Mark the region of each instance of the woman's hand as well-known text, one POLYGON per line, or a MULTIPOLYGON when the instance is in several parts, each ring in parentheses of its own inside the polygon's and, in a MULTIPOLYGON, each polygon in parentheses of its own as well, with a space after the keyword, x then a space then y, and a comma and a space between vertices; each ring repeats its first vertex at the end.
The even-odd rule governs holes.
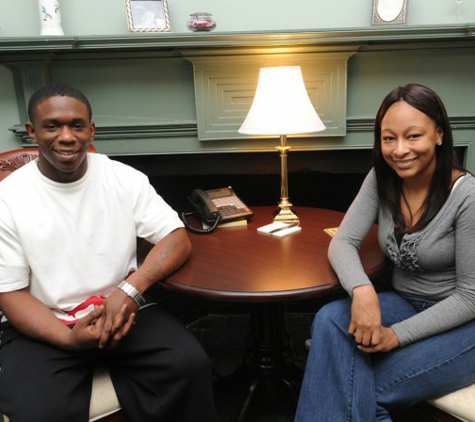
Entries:
POLYGON ((399 341, 392 328, 386 327, 381 327, 381 337, 379 343, 376 345, 365 346, 361 345, 357 346, 359 350, 367 353, 384 352, 388 352, 396 348, 400 347, 399 341))
POLYGON ((357 287, 353 290, 353 294, 350 325, 348 331, 350 335, 354 336, 355 341, 359 349, 368 353, 372 353, 382 351, 387 352, 399 346, 399 342, 392 328, 382 327, 381 322, 381 314, 378 297, 372 285, 363 285, 357 287))

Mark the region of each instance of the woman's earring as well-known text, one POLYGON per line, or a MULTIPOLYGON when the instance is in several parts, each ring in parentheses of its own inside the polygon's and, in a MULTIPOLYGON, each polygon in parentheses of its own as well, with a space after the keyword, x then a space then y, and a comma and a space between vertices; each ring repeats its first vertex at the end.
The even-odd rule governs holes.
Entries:
POLYGON ((442 145, 442 140, 441 140, 437 142, 437 145, 440 146, 442 145))

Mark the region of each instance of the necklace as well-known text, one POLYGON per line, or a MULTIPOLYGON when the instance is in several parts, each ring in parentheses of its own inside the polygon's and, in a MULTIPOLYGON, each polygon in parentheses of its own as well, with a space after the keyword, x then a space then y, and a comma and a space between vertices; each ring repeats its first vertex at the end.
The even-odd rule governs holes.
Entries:
POLYGON ((427 196, 427 192, 418 195, 414 195, 409 200, 404 192, 402 191, 401 196, 403 202, 401 205, 401 211, 404 218, 405 230, 409 229, 415 225, 419 220, 423 213, 425 208, 425 204, 427 196))

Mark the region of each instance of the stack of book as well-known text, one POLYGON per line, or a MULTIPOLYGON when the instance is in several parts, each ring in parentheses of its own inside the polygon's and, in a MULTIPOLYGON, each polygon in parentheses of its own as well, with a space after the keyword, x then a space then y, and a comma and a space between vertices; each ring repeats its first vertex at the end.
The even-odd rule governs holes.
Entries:
MULTIPOLYGON (((240 226, 244 226, 248 223, 247 219, 237 219, 239 220, 234 220, 225 222, 218 224, 217 228, 223 228, 240 226)), ((211 226, 207 223, 203 222, 202 225, 204 229, 209 229, 211 226)))

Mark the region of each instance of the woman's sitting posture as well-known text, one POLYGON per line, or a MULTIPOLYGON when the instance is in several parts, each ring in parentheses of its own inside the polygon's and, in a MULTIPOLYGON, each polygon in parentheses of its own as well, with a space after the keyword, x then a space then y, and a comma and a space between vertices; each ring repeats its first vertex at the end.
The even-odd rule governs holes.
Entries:
POLYGON ((295 421, 354 422, 390 421, 388 408, 405 406, 444 395, 475 382, 475 178, 456 164, 450 123, 443 103, 433 91, 421 85, 409 84, 393 90, 384 100, 376 116, 374 132, 373 168, 367 177, 330 245, 329 258, 343 286, 351 297, 327 304, 316 314, 312 329, 312 341, 295 421), (375 221, 379 223, 379 244, 392 263, 392 291, 377 293, 362 268, 358 254, 359 246, 375 221))

